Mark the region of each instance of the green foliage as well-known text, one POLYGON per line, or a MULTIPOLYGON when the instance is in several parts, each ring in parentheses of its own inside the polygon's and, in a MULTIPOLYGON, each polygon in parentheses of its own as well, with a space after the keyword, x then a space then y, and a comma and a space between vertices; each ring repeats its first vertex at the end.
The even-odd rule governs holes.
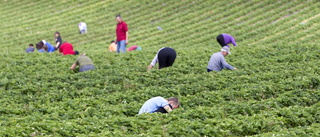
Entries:
POLYGON ((242 0, 232 1, 211 1, 203 0, 165 1, 161 0, 151 1, 144 0, 130 1, 91 0, 55 1, 36 0, 16 1, 1 1, 0 27, 2 32, 0 39, 0 130, 0 136, 319 136, 320 121, 319 104, 320 97, 319 58, 319 2, 314 0, 304 1, 246 1, 242 0), (27 55, 24 51, 30 43, 35 43, 43 39, 54 45, 53 32, 60 31, 62 39, 73 44, 75 49, 87 54, 94 62, 96 70, 80 73, 68 70, 77 56, 61 56, 57 53, 31 53, 27 55), (228 33, 234 35, 239 47, 231 47, 232 54, 226 57, 227 62, 239 69, 236 71, 224 70, 220 72, 206 73, 206 66, 211 54, 219 51, 220 47, 214 38, 221 33, 228 33), (109 42, 115 38, 115 14, 121 14, 129 26, 129 46, 138 45, 142 47, 143 51, 134 51, 123 54, 109 53, 108 48, 109 42), (145 101, 153 96, 179 97, 182 107, 168 114, 150 114, 136 115, 145 101), (177 52, 177 59, 172 67, 147 72, 147 67, 160 47, 174 47, 177 52), (82 21, 87 22, 88 34, 78 35, 77 24, 82 21), (158 25, 163 30, 158 30, 158 25))

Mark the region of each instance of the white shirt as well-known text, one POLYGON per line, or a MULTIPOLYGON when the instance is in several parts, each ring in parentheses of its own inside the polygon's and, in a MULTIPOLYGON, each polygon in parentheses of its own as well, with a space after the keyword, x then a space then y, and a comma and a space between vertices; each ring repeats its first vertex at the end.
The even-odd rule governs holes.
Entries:
POLYGON ((150 64, 151 66, 155 66, 156 63, 158 63, 158 54, 161 50, 165 48, 164 46, 163 48, 159 49, 156 55, 150 64))
POLYGON ((78 25, 79 29, 82 30, 86 30, 87 28, 86 23, 82 22, 81 21, 78 25))

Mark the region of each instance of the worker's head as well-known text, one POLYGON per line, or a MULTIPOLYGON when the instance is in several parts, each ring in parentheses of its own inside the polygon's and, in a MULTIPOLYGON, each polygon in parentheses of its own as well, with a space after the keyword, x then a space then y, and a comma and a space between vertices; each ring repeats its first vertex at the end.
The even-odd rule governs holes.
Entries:
POLYGON ((60 34, 57 30, 54 34, 55 37, 59 37, 60 35, 60 34))
POLYGON ((122 18, 121 15, 116 15, 116 20, 119 24, 120 23, 122 22, 122 18))
POLYGON ((36 47, 38 50, 43 48, 44 46, 43 42, 41 41, 37 43, 36 46, 36 47))
POLYGON ((228 56, 226 55, 231 54, 229 47, 225 46, 221 49, 221 51, 223 55, 224 56, 228 56))
POLYGON ((180 107, 180 103, 178 99, 179 98, 173 97, 168 98, 167 100, 172 107, 172 109, 175 109, 180 107))

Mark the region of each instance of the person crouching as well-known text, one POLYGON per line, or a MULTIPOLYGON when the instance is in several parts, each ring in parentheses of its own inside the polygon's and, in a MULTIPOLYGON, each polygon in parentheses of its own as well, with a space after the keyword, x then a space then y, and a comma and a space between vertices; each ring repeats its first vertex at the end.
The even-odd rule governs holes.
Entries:
POLYGON ((95 68, 91 59, 83 53, 83 54, 80 55, 73 64, 70 68, 72 70, 74 70, 78 64, 79 66, 79 72, 82 72, 95 69, 95 68))
POLYGON ((78 51, 74 51, 73 46, 71 43, 65 42, 60 46, 59 51, 62 55, 77 55, 80 53, 78 51))

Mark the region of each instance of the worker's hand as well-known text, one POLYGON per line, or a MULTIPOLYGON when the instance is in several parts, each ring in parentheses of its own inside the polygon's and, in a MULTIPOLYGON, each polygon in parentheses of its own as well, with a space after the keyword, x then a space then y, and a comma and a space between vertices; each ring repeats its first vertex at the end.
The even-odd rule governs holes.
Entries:
POLYGON ((148 71, 152 69, 154 67, 151 65, 148 66, 148 71))
POLYGON ((237 70, 237 68, 232 69, 235 70, 237 70))
POLYGON ((72 66, 71 68, 70 66, 70 70, 73 70, 72 66))
POLYGON ((126 40, 126 45, 128 45, 128 40, 126 40))

